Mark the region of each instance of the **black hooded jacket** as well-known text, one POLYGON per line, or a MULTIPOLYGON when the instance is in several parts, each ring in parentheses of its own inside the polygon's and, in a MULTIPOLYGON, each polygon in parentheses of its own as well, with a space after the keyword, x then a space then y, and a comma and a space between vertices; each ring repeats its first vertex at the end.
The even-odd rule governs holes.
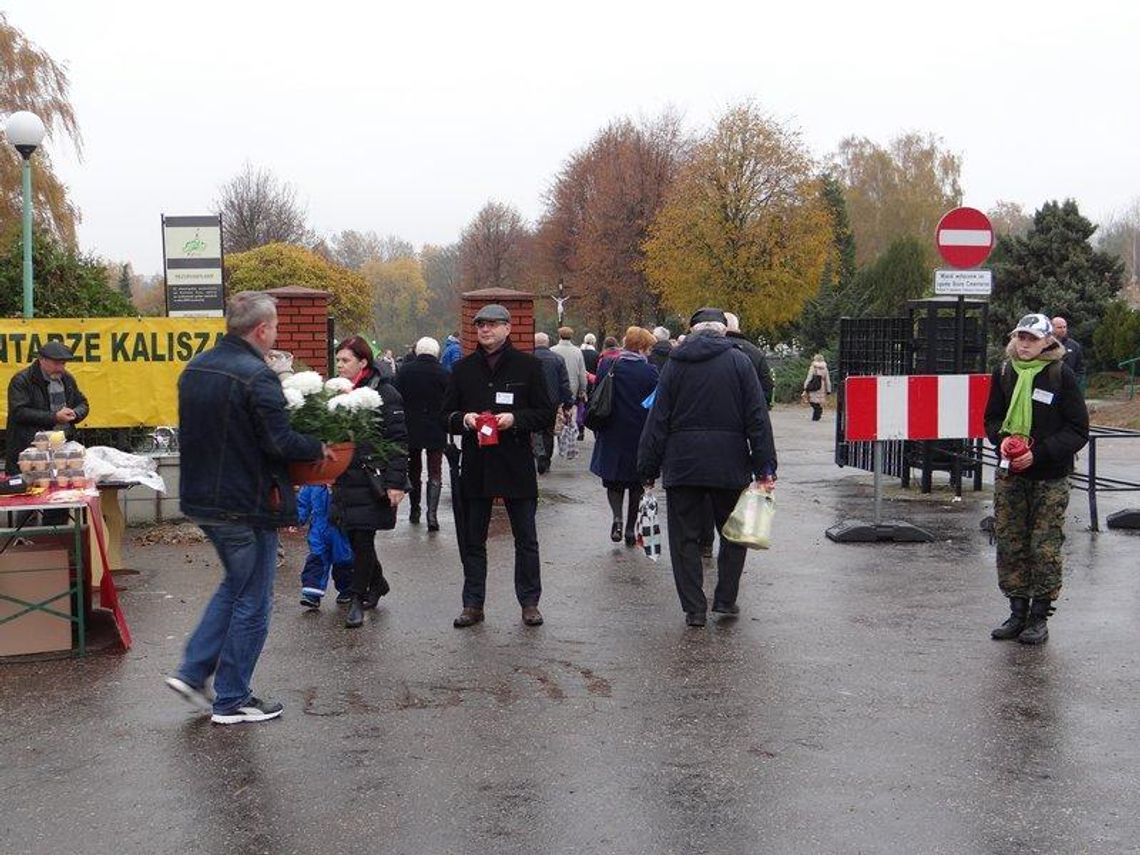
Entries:
MULTIPOLYGON (((1074 455, 1088 443, 1088 412, 1075 373, 1063 362, 1064 350, 1060 344, 1054 343, 1042 352, 1041 357, 1057 363, 1043 369, 1035 376, 1031 431, 1033 464, 1016 475, 1032 480, 1051 480, 1065 477, 1073 471, 1074 455)), ((987 438, 997 448, 1005 436, 1001 432, 1017 377, 1007 358, 993 373, 984 417, 987 438)), ((1007 356, 1012 358, 1015 353, 1012 344, 1007 347, 1007 356)))
POLYGON ((685 486, 742 489, 751 481, 766 474, 775 474, 777 461, 767 408, 753 364, 731 339, 715 335, 699 334, 688 337, 683 344, 673 349, 660 377, 655 401, 640 437, 637 466, 638 477, 647 482, 663 475, 664 487, 685 486))

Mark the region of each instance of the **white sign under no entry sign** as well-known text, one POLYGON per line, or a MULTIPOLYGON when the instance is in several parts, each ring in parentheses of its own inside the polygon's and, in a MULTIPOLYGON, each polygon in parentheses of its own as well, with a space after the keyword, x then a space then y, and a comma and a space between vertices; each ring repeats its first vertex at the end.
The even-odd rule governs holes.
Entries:
POLYGON ((935 295, 989 296, 992 292, 992 270, 935 270, 935 295))

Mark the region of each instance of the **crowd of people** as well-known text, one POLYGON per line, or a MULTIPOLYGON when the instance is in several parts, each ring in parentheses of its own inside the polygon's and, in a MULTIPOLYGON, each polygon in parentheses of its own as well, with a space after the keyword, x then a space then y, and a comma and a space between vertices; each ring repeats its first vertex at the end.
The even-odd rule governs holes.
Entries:
MULTIPOLYGON (((383 441, 401 451, 380 457, 367 441, 357 442, 351 463, 332 486, 312 485, 293 490, 286 463, 334 457, 330 447, 291 428, 280 378, 270 366, 277 333, 276 300, 265 292, 241 292, 228 302, 226 334, 214 348, 192 359, 178 380, 182 511, 201 526, 219 556, 224 575, 167 684, 222 724, 266 720, 281 715, 281 703, 253 695, 250 681, 268 630, 279 529, 307 524, 310 553, 300 572, 300 602, 305 609, 319 609, 331 579, 348 628, 357 628, 391 588, 376 550, 376 532, 393 528, 406 497, 408 523, 439 532, 444 457, 449 456, 453 509, 463 577, 457 629, 484 621, 488 531, 494 500, 503 500, 513 533, 515 590, 524 625, 543 624, 537 505, 539 476, 550 470, 556 436, 564 457, 585 434, 587 404, 608 381, 607 419, 592 426, 595 438, 588 469, 600 480, 612 518, 610 539, 632 548, 640 499, 660 479, 665 492, 669 552, 678 596, 688 626, 704 626, 709 608, 703 589, 703 564, 743 488, 774 490, 778 462, 768 413, 772 379, 762 351, 740 333, 739 318, 716 308, 702 308, 691 316, 688 333, 673 340, 669 329, 629 327, 622 338, 585 335, 578 346, 571 327, 560 327, 556 346, 540 331, 530 354, 511 345, 512 316, 503 305, 485 305, 473 319, 478 347, 464 356, 455 333, 443 343, 422 337, 401 361, 355 335, 334 346, 336 373, 355 389, 369 388, 379 396, 383 441)), ((990 635, 1036 645, 1048 639, 1047 623, 1061 590, 1063 526, 1075 456, 1089 439, 1083 354, 1063 318, 1029 313, 1010 332, 1005 357, 992 373, 984 430, 999 454, 994 497, 998 584, 1011 613, 990 635)), ((17 453, 37 430, 56 429, 72 436, 91 408, 66 364, 76 357, 63 343, 52 341, 9 382, 6 468, 13 475, 17 453)), ((738 592, 746 549, 721 537, 711 611, 729 619, 739 613, 738 592)), ((826 361, 816 353, 802 384, 816 422, 833 387, 826 361)))
MULTIPOLYGON (((668 546, 679 601, 689 626, 704 626, 710 607, 703 590, 703 562, 743 489, 774 490, 778 462, 768 411, 772 378, 762 352, 741 334, 738 317, 713 307, 693 313, 687 334, 674 341, 668 329, 630 326, 622 338, 585 335, 576 346, 573 328, 560 327, 556 346, 538 332, 532 354, 511 345, 512 316, 503 305, 485 305, 474 318, 477 348, 463 355, 457 335, 421 339, 399 362, 356 335, 335 345, 336 373, 353 387, 378 393, 383 440, 401 450, 380 458, 368 442, 357 442, 351 463, 334 484, 292 488, 286 464, 333 457, 330 447, 291 428, 280 378, 267 362, 278 334, 275 300, 264 292, 242 292, 229 301, 224 338, 188 364, 179 381, 182 511, 201 526, 219 556, 224 575, 166 684, 222 724, 268 720, 282 714, 281 703, 254 694, 250 683, 268 628, 280 528, 307 525, 310 553, 300 573, 300 603, 318 610, 331 580, 348 628, 358 628, 391 588, 376 550, 376 532, 393 528, 406 498, 408 523, 439 532, 444 457, 449 457, 453 509, 463 580, 455 628, 471 627, 485 619, 488 529, 495 500, 504 504, 513 535, 515 591, 525 626, 540 626, 542 585, 536 516, 539 477, 550 469, 556 437, 563 452, 584 436, 587 404, 608 383, 608 417, 592 427, 595 438, 588 469, 598 478, 612 517, 610 539, 632 548, 640 498, 659 481, 664 487, 668 546)), ((1088 440, 1082 356, 1061 318, 1027 314, 1011 332, 1005 359, 992 375, 984 426, 1001 459, 995 480, 995 527, 999 589, 1009 600, 1010 616, 991 636, 1035 645, 1043 641, 1062 582, 1060 550, 1074 456, 1088 440)), ((27 433, 50 426, 72 432, 90 408, 65 364, 75 357, 63 344, 52 341, 8 386, 8 469, 27 433)), ((746 548, 721 537, 711 611, 728 620, 739 613, 738 594, 746 548)), ((802 386, 816 421, 833 386, 825 360, 817 353, 802 386)))

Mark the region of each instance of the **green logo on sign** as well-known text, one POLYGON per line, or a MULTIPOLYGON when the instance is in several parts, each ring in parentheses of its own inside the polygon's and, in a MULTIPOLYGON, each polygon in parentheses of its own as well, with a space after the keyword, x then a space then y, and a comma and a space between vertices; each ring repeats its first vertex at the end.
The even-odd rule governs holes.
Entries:
POLYGON ((200 255, 208 245, 199 238, 197 231, 195 237, 185 242, 183 246, 183 253, 187 256, 193 256, 200 255))

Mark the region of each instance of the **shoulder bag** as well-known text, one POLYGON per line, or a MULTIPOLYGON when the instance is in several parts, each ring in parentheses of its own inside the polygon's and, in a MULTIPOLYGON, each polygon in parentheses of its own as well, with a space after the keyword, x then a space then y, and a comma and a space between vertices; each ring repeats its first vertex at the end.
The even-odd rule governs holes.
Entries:
POLYGON ((595 388, 586 410, 584 425, 592 431, 597 431, 606 427, 612 417, 614 392, 613 385, 618 362, 616 358, 610 370, 595 388))

